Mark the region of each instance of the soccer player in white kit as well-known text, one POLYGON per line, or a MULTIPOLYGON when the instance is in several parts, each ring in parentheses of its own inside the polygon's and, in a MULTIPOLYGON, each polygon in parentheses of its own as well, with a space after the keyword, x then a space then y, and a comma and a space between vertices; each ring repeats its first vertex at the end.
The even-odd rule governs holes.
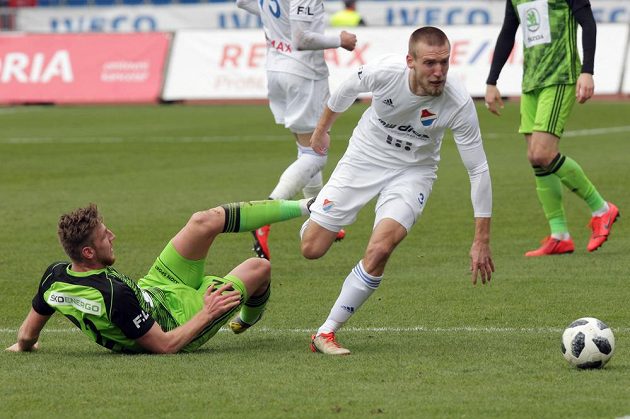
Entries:
MULTIPOLYGON (((341 47, 350 51, 354 49, 357 41, 355 35, 342 30, 338 35, 324 35, 326 17, 322 0, 237 0, 237 6, 260 17, 263 25, 267 42, 267 57, 266 66, 269 104, 277 124, 282 124, 295 135, 298 150, 297 158, 282 174, 277 185, 268 197, 272 199, 288 199, 294 196, 301 190, 306 198, 315 197, 321 189, 323 184, 322 172, 327 160, 326 154, 316 154, 310 146, 310 139, 319 118, 330 95, 328 81, 329 71, 324 59, 324 49, 341 47)), ((268 243, 269 225, 254 231, 254 249, 259 257, 270 259, 268 243)))
POLYGON ((338 115, 348 109, 361 92, 372 92, 372 104, 363 114, 351 137, 347 150, 328 181, 311 206, 311 215, 302 228, 302 254, 309 259, 319 258, 327 252, 340 228, 354 222, 359 211, 373 198, 377 196, 373 231, 363 257, 346 277, 339 296, 325 322, 312 337, 311 351, 334 355, 345 355, 351 352, 336 341, 335 333, 359 308, 380 285, 388 258, 414 225, 425 207, 435 181, 442 140, 446 129, 450 129, 470 179, 472 203, 476 228, 470 255, 470 265, 473 285, 480 276, 482 284, 490 281, 494 267, 490 246, 490 225, 492 206, 491 180, 474 103, 460 80, 447 77, 450 54, 450 41, 439 28, 423 26, 411 35, 406 63, 398 56, 387 56, 376 62, 363 66, 332 95, 311 139, 312 148, 319 154, 325 154, 330 144, 329 132, 338 115))

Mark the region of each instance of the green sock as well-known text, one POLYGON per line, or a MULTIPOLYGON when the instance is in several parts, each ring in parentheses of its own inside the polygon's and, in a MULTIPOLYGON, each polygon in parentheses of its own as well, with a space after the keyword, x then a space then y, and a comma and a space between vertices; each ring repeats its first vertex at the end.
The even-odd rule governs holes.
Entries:
POLYGON ((262 295, 249 298, 242 307, 240 313, 240 317, 242 321, 248 324, 252 325, 258 321, 262 316, 270 296, 271 287, 269 285, 266 290, 262 295))
POLYGON ((534 168, 536 176, 536 189, 539 200, 541 202, 545 216, 548 221, 550 228, 552 234, 568 233, 568 228, 564 208, 562 202, 562 185, 559 178, 549 173, 542 168, 535 166, 534 168))
POLYGON ((555 174, 559 177, 562 183, 570 190, 582 198, 587 204, 592 212, 599 210, 605 205, 605 201, 585 174, 583 170, 578 163, 569 157, 558 154, 559 158, 557 157, 558 161, 554 169, 555 174))
POLYGON ((264 201, 253 201, 227 204, 222 206, 225 210, 225 223, 223 232, 235 232, 252 231, 265 225, 287 220, 298 217, 303 216, 303 207, 299 201, 277 200, 268 200, 264 201))

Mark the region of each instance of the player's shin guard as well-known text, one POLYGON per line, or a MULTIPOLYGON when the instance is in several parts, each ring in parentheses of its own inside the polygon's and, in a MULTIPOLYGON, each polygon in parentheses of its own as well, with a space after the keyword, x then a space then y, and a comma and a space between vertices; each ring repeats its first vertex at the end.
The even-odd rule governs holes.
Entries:
POLYGON ((318 334, 334 332, 340 328, 361 306, 368 299, 381 283, 382 276, 376 277, 369 274, 365 271, 361 260, 352 270, 345 279, 341 292, 330 313, 327 320, 318 330, 318 334))
POLYGON ((533 166, 536 177, 536 189, 539 200, 542 205, 545 216, 549 223, 552 234, 560 234, 568 232, 568 230, 565 213, 562 201, 562 185, 560 179, 546 169, 539 166, 533 166))
POLYGON ((227 204, 222 206, 225 211, 225 223, 223 228, 223 232, 235 232, 252 231, 260 227, 265 225, 287 220, 305 215, 309 213, 306 207, 307 199, 297 201, 277 200, 253 201, 227 204))
POLYGON ((322 171, 320 171, 312 177, 302 190, 304 198, 312 198, 316 197, 323 187, 323 178, 322 171))
POLYGON ((289 199, 296 195, 299 191, 307 185, 315 175, 323 169, 327 160, 327 156, 323 156, 316 153, 309 147, 300 147, 298 159, 291 164, 284 172, 281 176, 277 185, 270 195, 271 199, 289 199))
POLYGON ((605 206, 606 202, 602 197, 588 178, 579 164, 568 156, 559 154, 552 163, 552 166, 555 162, 554 170, 555 174, 559 177, 562 183, 570 190, 582 198, 587 204, 593 213, 605 206))

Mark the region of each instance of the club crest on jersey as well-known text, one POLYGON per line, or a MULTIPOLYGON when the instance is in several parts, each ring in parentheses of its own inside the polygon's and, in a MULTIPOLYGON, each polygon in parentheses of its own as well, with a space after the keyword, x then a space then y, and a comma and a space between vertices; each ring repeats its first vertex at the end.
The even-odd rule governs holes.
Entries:
POLYGON ((322 207, 323 211, 326 212, 330 211, 333 207, 334 206, 334 202, 327 199, 324 199, 322 207))
POLYGON ((422 125, 426 127, 431 126, 436 119, 437 119, 437 115, 432 113, 427 109, 422 109, 421 112, 420 118, 422 125))

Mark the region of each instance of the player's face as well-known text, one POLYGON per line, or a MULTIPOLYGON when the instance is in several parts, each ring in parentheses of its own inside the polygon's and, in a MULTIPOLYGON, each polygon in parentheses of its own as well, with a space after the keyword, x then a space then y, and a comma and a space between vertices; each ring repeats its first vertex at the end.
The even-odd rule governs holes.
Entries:
POLYGON ((102 223, 96 228, 96 229, 93 235, 93 239, 92 246, 94 250, 94 261, 104 266, 110 266, 114 264, 115 258, 113 247, 113 242, 116 236, 102 223))
POLYGON ((450 51, 450 45, 446 43, 440 46, 431 46, 419 41, 416 45, 415 57, 407 54, 407 65, 411 69, 410 80, 410 87, 415 94, 422 96, 439 96, 443 92, 449 67, 450 51))

